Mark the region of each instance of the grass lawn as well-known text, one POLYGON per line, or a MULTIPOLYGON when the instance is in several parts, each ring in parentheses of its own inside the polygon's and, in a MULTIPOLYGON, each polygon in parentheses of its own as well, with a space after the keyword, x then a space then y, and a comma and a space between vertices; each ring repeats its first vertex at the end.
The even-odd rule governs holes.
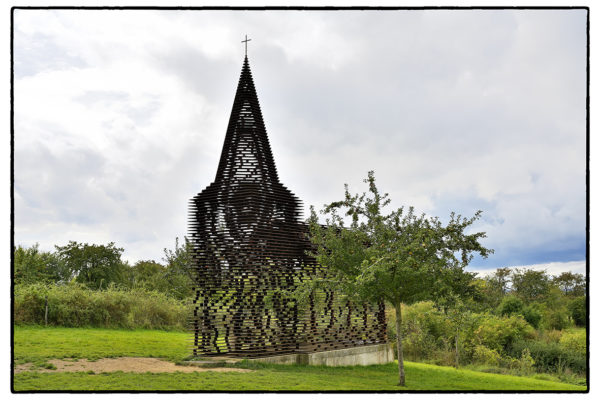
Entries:
MULTIPOLYGON (((245 363, 243 367, 253 369, 250 373, 229 372, 159 373, 145 373, 141 374, 120 372, 92 374, 84 373, 51 373, 25 372, 14 375, 14 391, 55 390, 148 390, 152 391, 169 390, 183 391, 190 390, 225 391, 315 391, 342 390, 397 391, 397 364, 391 364, 363 367, 332 367, 272 365, 245 363)), ((141 330, 132 331, 99 329, 15 327, 14 348, 16 363, 31 362, 41 363, 53 358, 84 358, 91 359, 122 356, 157 357, 175 361, 184 359, 188 354, 188 333, 141 330)), ((493 374, 407 362, 406 369, 407 390, 585 390, 585 387, 535 379, 493 374)))
POLYGON ((190 349, 190 334, 186 332, 151 330, 126 330, 78 328, 34 327, 17 327, 14 332, 14 357, 17 364, 28 362, 39 362, 54 358, 60 359, 64 358, 87 359, 91 360, 123 356, 138 357, 153 357, 167 359, 173 361, 181 360, 189 355, 190 349))

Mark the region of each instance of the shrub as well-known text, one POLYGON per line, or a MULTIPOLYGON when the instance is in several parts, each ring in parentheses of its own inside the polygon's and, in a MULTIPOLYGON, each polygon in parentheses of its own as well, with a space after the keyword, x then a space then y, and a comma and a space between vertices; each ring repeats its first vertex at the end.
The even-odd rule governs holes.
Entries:
POLYGON ((556 308, 547 308, 543 315, 542 322, 542 326, 546 329, 564 330, 570 326, 569 315, 567 309, 564 307, 558 307, 556 308))
POLYGON ((499 366, 502 358, 500 354, 499 354, 497 350, 490 349, 482 345, 477 345, 474 350, 473 357, 474 362, 486 365, 493 366, 499 366))
MULTIPOLYGON (((448 321, 441 312, 434 307, 432 301, 425 301, 409 305, 403 305, 402 309, 403 319, 403 344, 404 356, 408 359, 415 361, 426 359, 428 360, 446 357, 438 354, 438 351, 446 350, 443 341, 451 335, 448 321)), ((391 341, 395 351, 396 340, 395 315, 394 309, 390 309, 386 312, 388 323, 388 339, 391 341)))
POLYGON ((542 341, 526 340, 520 340, 513 343, 510 347, 508 352, 511 357, 520 357, 523 353, 524 349, 528 349, 535 363, 536 369, 539 372, 562 373, 567 369, 579 374, 585 373, 587 366, 586 361, 586 357, 576 353, 567 350, 558 343, 546 343, 542 341))
POLYGON ((16 285, 14 293, 14 320, 16 324, 44 324, 45 302, 45 296, 48 296, 48 325, 76 327, 136 328, 159 329, 185 329, 188 315, 188 310, 183 302, 169 297, 161 293, 141 289, 125 290, 110 287, 106 290, 98 291, 91 290, 80 284, 74 283, 60 286, 39 284, 27 285, 16 285))
POLYGON ((540 340, 546 343, 559 343, 560 339, 562 336, 563 332, 559 330, 545 330, 547 331, 542 331, 540 335, 540 340))
POLYGON ((586 338, 586 334, 585 330, 576 330, 578 331, 564 332, 559 342, 562 347, 568 351, 585 357, 587 352, 586 338))
POLYGON ((516 314, 521 314, 524 306, 523 301, 519 298, 515 296, 505 296, 502 300, 498 308, 498 313, 503 316, 506 316, 516 314))
POLYGON ((525 375, 528 375, 534 372, 535 361, 532 357, 530 352, 528 348, 522 349, 521 357, 518 359, 517 366, 520 372, 525 375))
POLYGON ((542 312, 539 306, 535 303, 527 306, 522 310, 522 314, 524 318, 529 324, 535 328, 539 328, 542 317, 542 312))
POLYGON ((502 352, 514 342, 521 339, 533 337, 534 332, 533 328, 520 315, 501 318, 493 315, 488 315, 480 321, 479 327, 475 330, 473 340, 475 345, 483 345, 498 352, 502 352))

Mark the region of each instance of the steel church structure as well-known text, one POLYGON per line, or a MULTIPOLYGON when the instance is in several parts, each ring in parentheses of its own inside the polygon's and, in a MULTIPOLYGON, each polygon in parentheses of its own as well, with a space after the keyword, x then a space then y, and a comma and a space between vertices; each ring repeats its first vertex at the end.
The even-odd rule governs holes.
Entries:
POLYGON ((306 226, 302 221, 301 201, 279 181, 247 56, 244 60, 215 180, 189 202, 189 237, 192 247, 191 267, 193 272, 195 293, 191 326, 193 333, 193 355, 204 356, 226 355, 233 357, 253 358, 281 354, 306 353, 375 344, 386 343, 386 323, 383 303, 378 306, 356 305, 343 301, 334 292, 318 292, 312 296, 309 304, 299 305, 286 296, 298 283, 321 268, 307 253, 310 248, 306 226))

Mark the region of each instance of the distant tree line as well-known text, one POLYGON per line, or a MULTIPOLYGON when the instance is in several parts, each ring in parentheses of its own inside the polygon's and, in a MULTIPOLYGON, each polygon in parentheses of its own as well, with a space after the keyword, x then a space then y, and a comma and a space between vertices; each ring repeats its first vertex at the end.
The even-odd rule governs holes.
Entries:
POLYGON ((110 286, 125 289, 143 288, 147 290, 161 292, 177 299, 184 299, 192 294, 190 271, 187 267, 189 250, 189 244, 186 239, 182 245, 176 237, 174 250, 164 248, 164 256, 161 263, 154 260, 141 260, 132 265, 121 259, 124 248, 119 248, 112 242, 104 245, 81 243, 71 241, 65 246, 55 246, 55 251, 41 251, 38 244, 28 247, 19 246, 14 249, 14 284, 23 285, 36 283, 65 284, 71 282, 77 282, 93 290, 102 290, 110 286))
MULTIPOLYGON (((185 238, 182 244, 176 237, 174 250, 164 248, 164 256, 160 262, 153 260, 141 260, 132 265, 122 259, 123 248, 119 248, 112 242, 105 245, 70 242, 63 246, 55 246, 55 251, 41 251, 38 244, 29 247, 17 246, 14 250, 14 284, 23 285, 37 283, 62 284, 77 282, 93 290, 102 290, 110 286, 125 289, 139 288, 163 293, 177 299, 185 299, 192 295, 191 275, 187 266, 190 246, 185 238)), ((468 284, 470 295, 469 308, 478 312, 490 311, 501 316, 520 315, 534 328, 562 329, 570 325, 585 327, 587 321, 585 276, 571 272, 563 272, 557 276, 552 276, 542 270, 499 268, 489 276, 476 278, 468 284)))
POLYGON ((542 321, 545 327, 552 329, 563 329, 572 323, 578 326, 585 326, 587 321, 586 304, 586 278, 581 274, 570 272, 563 272, 557 276, 551 276, 544 270, 499 268, 488 277, 475 280, 481 310, 494 310, 501 315, 521 315, 535 328, 540 328, 542 321))

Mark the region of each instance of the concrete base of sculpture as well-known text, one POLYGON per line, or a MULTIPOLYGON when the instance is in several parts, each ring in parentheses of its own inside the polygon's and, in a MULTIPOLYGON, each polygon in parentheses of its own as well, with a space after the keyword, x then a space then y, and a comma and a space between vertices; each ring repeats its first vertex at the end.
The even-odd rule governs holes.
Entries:
POLYGON ((336 366, 370 365, 377 364, 386 364, 394 361, 394 355, 391 346, 387 344, 380 344, 376 345, 371 345, 319 352, 302 354, 292 354, 252 359, 251 361, 258 362, 281 364, 317 365, 336 366))

